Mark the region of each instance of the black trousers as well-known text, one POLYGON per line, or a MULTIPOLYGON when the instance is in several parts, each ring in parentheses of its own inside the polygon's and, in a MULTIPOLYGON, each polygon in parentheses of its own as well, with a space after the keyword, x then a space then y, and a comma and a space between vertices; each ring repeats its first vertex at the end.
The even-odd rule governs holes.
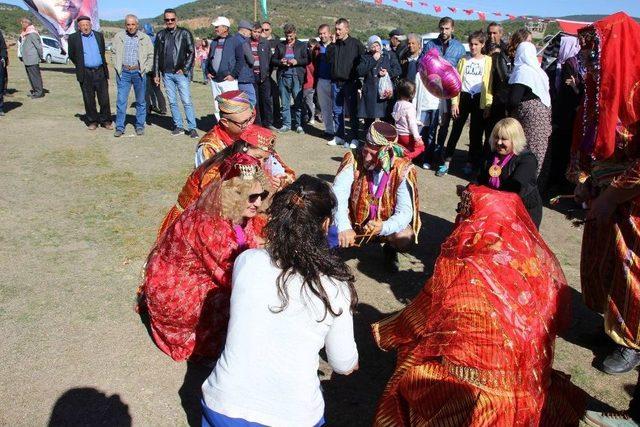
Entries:
POLYGON ((32 95, 39 96, 43 95, 43 83, 41 75, 41 72, 39 64, 33 65, 25 65, 26 72, 32 89, 32 95))
POLYGON ((267 80, 270 84, 271 95, 272 103, 273 125, 277 127, 281 127, 282 123, 280 103, 280 97, 278 83, 271 77, 267 80))
POLYGON ((92 69, 85 68, 84 73, 83 80, 80 84, 85 108, 86 118, 86 124, 96 123, 105 124, 112 122, 108 88, 108 81, 105 75, 103 67, 92 69), (96 106, 96 96, 101 111, 98 113, 96 106))
POLYGON ((466 122, 470 115, 470 125, 469 136, 470 142, 468 156, 468 162, 473 164, 476 168, 480 166, 484 150, 489 147, 483 147, 483 140, 485 128, 485 121, 483 115, 483 111, 480 107, 480 93, 473 97, 467 92, 460 93, 459 111, 459 115, 454 121, 446 149, 445 158, 451 159, 455 153, 456 147, 466 122))
POLYGON ((265 81, 254 83, 255 92, 257 97, 257 110, 258 114, 256 119, 256 123, 266 128, 273 125, 273 102, 271 88, 271 82, 268 77, 265 81))
POLYGON ((167 112, 166 101, 162 93, 160 86, 155 84, 154 79, 153 73, 148 73, 146 83, 146 100, 147 108, 148 112, 153 110, 153 109, 164 114, 167 112))
POLYGON ((5 89, 7 82, 6 74, 7 72, 6 68, 0 60, 0 111, 4 112, 4 95, 5 89))

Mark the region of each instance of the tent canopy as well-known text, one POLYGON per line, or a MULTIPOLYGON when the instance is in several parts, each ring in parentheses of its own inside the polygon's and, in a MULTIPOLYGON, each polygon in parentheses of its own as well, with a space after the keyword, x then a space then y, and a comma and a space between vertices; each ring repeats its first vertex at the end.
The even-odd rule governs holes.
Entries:
POLYGON ((576 35, 579 29, 592 24, 592 22, 585 22, 556 19, 559 25, 562 32, 572 35, 576 35))

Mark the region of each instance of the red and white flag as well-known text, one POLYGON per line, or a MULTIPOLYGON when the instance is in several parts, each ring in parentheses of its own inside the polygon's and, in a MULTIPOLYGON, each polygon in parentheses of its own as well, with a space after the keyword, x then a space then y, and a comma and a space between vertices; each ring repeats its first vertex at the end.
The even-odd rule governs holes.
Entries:
POLYGON ((420 6, 427 7, 428 5, 428 3, 426 2, 421 2, 423 1, 419 2, 420 6))
POLYGON ((413 0, 405 0, 405 2, 408 6, 413 7, 413 0))
POLYGON ((442 9, 442 7, 438 5, 434 5, 434 9, 436 13, 441 13, 442 9))
POLYGON ((448 7, 448 8, 451 12, 456 13, 457 9, 456 7, 448 7))
POLYGON ((511 20, 515 20, 516 18, 516 16, 508 14, 506 16, 511 20))
POLYGON ((478 11, 477 14, 480 20, 482 21, 486 21, 486 13, 484 12, 478 11))
POLYGON ((502 13, 500 12, 493 12, 493 15, 496 16, 501 17, 502 15, 502 13))
POLYGON ((470 15, 474 13, 474 10, 472 9, 463 9, 464 13, 467 13, 465 14, 470 15))

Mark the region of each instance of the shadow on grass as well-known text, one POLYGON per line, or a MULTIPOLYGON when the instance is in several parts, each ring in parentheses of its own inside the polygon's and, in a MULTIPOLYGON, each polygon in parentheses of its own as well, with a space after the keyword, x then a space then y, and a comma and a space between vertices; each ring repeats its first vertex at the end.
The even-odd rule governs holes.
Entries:
POLYGON ((68 390, 58 398, 51 413, 48 425, 49 427, 66 426, 104 426, 127 427, 132 425, 132 418, 129 412, 129 407, 122 400, 118 394, 108 396, 104 393, 94 388, 84 387, 86 388, 75 388, 68 390))
POLYGON ((410 261, 412 268, 406 269, 402 253, 400 257, 402 268, 398 273, 390 273, 385 267, 380 243, 372 243, 360 248, 351 248, 342 250, 343 259, 358 259, 357 269, 362 273, 376 282, 388 283, 395 298, 404 305, 415 296, 422 288, 427 279, 431 276, 436 259, 439 254, 441 245, 453 228, 453 223, 440 217, 421 212, 420 215, 422 223, 417 246, 415 244, 408 253, 418 261, 410 261))
POLYGON ((4 112, 7 113, 18 108, 22 106, 24 104, 21 102, 16 102, 10 101, 12 102, 4 102, 4 112))
MULTIPOLYGON (((371 332, 371 324, 389 316, 366 304, 359 304, 354 315, 354 332, 359 354, 359 369, 348 376, 333 374, 330 379, 325 379, 321 381, 326 406, 325 411, 325 419, 328 426, 371 426, 377 402, 383 391, 388 380, 391 376, 395 366, 395 354, 390 352, 384 352, 377 347, 371 332)), ((322 358, 326 360, 326 356, 322 354, 322 358)))
POLYGON ((76 74, 76 71, 74 67, 68 67, 42 66, 40 67, 41 71, 62 73, 65 74, 76 74))

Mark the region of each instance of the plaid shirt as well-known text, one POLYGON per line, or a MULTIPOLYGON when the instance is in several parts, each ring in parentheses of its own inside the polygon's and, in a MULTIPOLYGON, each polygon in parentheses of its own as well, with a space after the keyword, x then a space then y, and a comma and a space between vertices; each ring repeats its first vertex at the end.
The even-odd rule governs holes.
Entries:
POLYGON ((139 46, 139 38, 137 32, 133 37, 127 33, 124 42, 124 46, 123 65, 128 66, 139 66, 139 59, 138 50, 139 46))

